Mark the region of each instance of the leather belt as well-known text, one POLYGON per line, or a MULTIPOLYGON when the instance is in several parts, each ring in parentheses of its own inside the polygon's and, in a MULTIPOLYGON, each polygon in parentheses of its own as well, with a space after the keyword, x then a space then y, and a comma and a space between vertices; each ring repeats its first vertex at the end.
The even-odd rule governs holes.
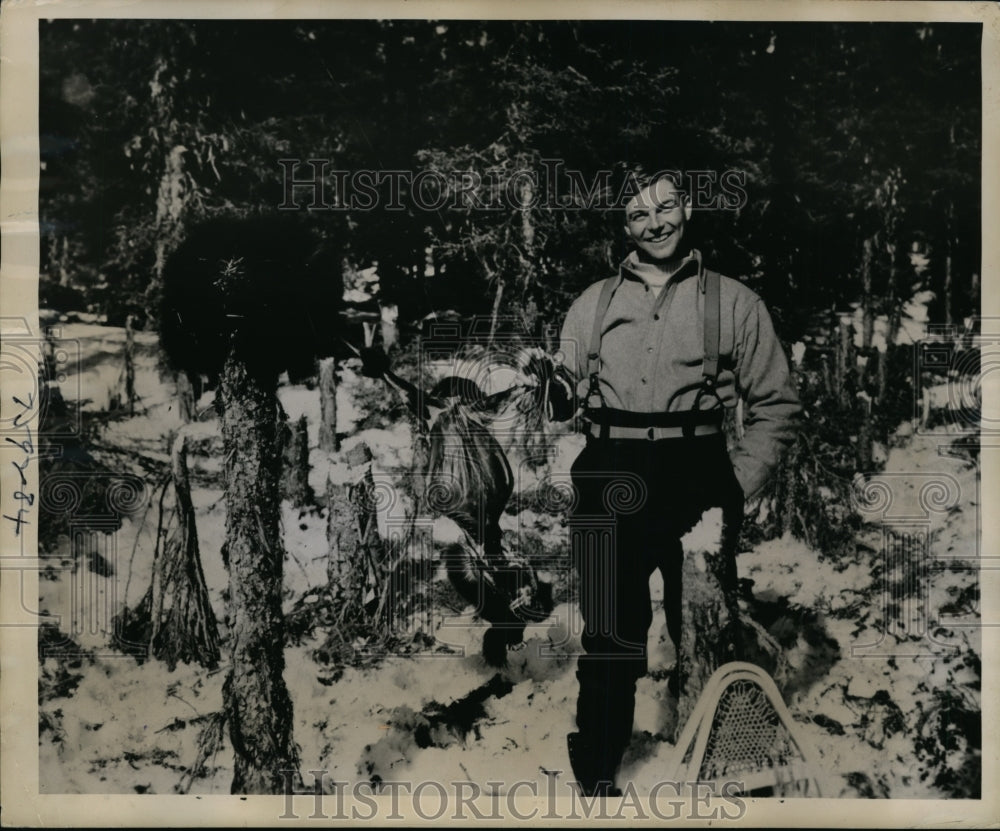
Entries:
POLYGON ((635 412, 606 407, 589 408, 585 413, 585 417, 590 423, 588 430, 591 436, 601 439, 644 439, 651 440, 710 435, 720 433, 723 420, 724 410, 720 407, 707 410, 693 410, 666 412, 635 412))
MULTIPOLYGON (((586 431, 595 438, 622 439, 640 439, 653 440, 679 438, 685 436, 685 428, 680 426, 654 427, 638 427, 604 426, 591 423, 586 431)), ((701 436, 722 433, 720 426, 716 424, 696 424, 688 428, 688 435, 701 436)))

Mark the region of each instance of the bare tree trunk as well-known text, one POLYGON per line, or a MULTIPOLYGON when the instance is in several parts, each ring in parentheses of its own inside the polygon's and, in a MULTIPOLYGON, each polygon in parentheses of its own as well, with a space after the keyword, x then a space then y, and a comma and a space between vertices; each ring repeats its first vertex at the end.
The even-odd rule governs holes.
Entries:
POLYGON ((830 356, 828 352, 820 355, 821 365, 821 374, 824 391, 828 397, 835 395, 835 384, 834 371, 831 367, 830 356))
MULTIPOLYGON (((862 361, 855 359, 857 379, 857 389, 863 393, 868 389, 874 328, 874 313, 872 307, 872 271, 873 241, 871 237, 864 240, 862 263, 863 291, 862 361)), ((864 418, 858 435, 856 451, 857 465, 859 470, 866 471, 871 468, 872 454, 872 439, 871 418, 864 418)))
POLYGON ((841 319, 839 323, 838 343, 836 371, 837 393, 839 406, 843 409, 849 409, 852 405, 851 397, 848 388, 848 381, 849 373, 855 362, 853 339, 853 329, 849 320, 841 319))
POLYGON ((136 393, 135 388, 135 353, 134 316, 129 314, 126 319, 125 327, 126 337, 124 355, 125 393, 130 416, 135 414, 136 393))
POLYGON ((888 343, 886 349, 878 351, 877 356, 877 393, 876 402, 881 405, 885 403, 888 385, 889 348, 888 343))
POLYGON ((945 323, 949 325, 953 324, 953 281, 952 264, 951 243, 949 238, 948 245, 948 252, 945 258, 944 295, 945 319, 945 323))
POLYGON ((52 329, 45 329, 43 333, 44 335, 44 344, 45 348, 42 352, 45 380, 49 384, 57 383, 57 367, 58 363, 56 358, 57 346, 55 340, 55 336, 52 329))
MULTIPOLYGON (((899 271, 897 267, 896 256, 897 246, 893 235, 886 246, 889 257, 887 303, 888 308, 885 346, 875 403, 880 405, 885 397, 888 377, 887 373, 888 361, 895 347, 898 334, 901 324, 901 299, 898 285, 899 279, 899 271)), ((895 231, 895 217, 891 227, 895 231)))
POLYGON ((279 489, 280 458, 277 447, 277 400, 274 381, 258 377, 232 352, 225 363, 219 389, 227 489, 226 547, 229 566, 229 618, 232 647, 232 665, 224 687, 224 708, 235 755, 232 793, 275 794, 283 792, 286 770, 297 770, 298 761, 293 739, 292 705, 284 680, 284 623, 281 604, 284 556, 279 531, 279 489))
MULTIPOLYGON (((945 323, 949 325, 953 324, 953 237, 954 204, 953 200, 949 200, 946 212, 945 232, 946 236, 946 246, 944 288, 945 323)), ((949 145, 954 153, 955 133, 954 123, 951 123, 949 131, 949 145)))
POLYGON ((60 286, 65 287, 70 285, 70 276, 68 266, 69 260, 68 237, 50 236, 49 253, 50 271, 58 275, 58 282, 60 286))
POLYGON ((865 416, 861 421, 860 431, 857 438, 856 455, 856 464, 859 471, 866 472, 872 470, 873 454, 873 435, 871 415, 871 399, 866 399, 862 402, 865 412, 865 416))
POLYGON ((61 253, 59 259, 59 273, 61 286, 68 286, 70 283, 70 274, 68 266, 70 259, 68 237, 62 237, 61 253))
POLYGON ((281 498, 289 500, 295 508, 301 508, 314 504, 315 499, 308 480, 310 466, 309 461, 308 427, 306 416, 302 415, 285 433, 286 441, 282 443, 282 454, 281 477, 279 489, 281 498))
POLYGON ((329 357, 320 360, 319 365, 320 421, 318 443, 321 450, 327 452, 335 452, 339 450, 339 440, 337 436, 336 367, 336 358, 329 357))
POLYGON ((863 292, 862 299, 863 322, 862 329, 862 346, 866 353, 872 346, 874 330, 874 312, 872 308, 872 272, 873 242, 872 238, 865 238, 863 245, 862 264, 861 264, 863 292))
POLYGON ((191 195, 184 169, 184 154, 188 151, 182 146, 178 145, 167 150, 163 169, 158 187, 156 205, 156 222, 159 231, 154 253, 154 281, 158 286, 161 282, 166 258, 180 223, 180 218, 191 195))
POLYGON ((888 390, 890 361, 896 348, 896 342, 901 325, 901 312, 898 303, 894 303, 889 315, 885 350, 878 352, 877 381, 877 396, 874 403, 879 406, 885 406, 888 390))
POLYGON ((193 386, 191 380, 186 372, 182 371, 175 372, 175 380, 178 409, 181 420, 185 423, 189 423, 195 420, 196 414, 196 403, 193 386))
MULTIPOLYGON (((857 390, 866 392, 871 369, 871 358, 874 330, 874 316, 872 292, 872 267, 874 239, 870 237, 864 240, 861 266, 863 291, 862 300, 862 359, 855 361, 857 380, 857 390)), ((870 419, 865 419, 862 423, 857 445, 858 469, 863 470, 870 470, 872 454, 872 441, 870 419)))

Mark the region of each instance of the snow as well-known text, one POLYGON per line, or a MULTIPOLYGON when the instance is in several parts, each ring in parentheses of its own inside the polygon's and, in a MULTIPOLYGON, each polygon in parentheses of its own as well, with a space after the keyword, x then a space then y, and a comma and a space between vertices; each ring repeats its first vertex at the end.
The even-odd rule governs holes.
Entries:
POLYGON ((826 560, 818 553, 790 535, 760 543, 753 551, 740 553, 738 560, 740 575, 755 580, 754 591, 756 596, 766 598, 785 598, 790 604, 802 607, 838 610, 849 607, 857 595, 869 588, 871 581, 870 569, 859 563, 834 563, 826 560))
POLYGON ((697 565, 699 571, 705 572, 706 568, 704 558, 704 553, 717 553, 722 539, 722 531, 723 521, 721 508, 713 508, 705 513, 698 522, 681 540, 684 551, 693 552, 696 557, 700 557, 700 561, 697 565))
MULTIPOLYGON (((928 304, 933 301, 935 294, 929 290, 922 290, 917 292, 903 304, 895 345, 914 344, 926 339, 929 320, 928 315, 928 304)), ((875 315, 874 320, 872 346, 884 353, 889 332, 889 318, 885 315, 875 315)), ((850 319, 854 330, 854 345, 859 348, 863 346, 864 338, 864 318, 863 309, 860 304, 855 307, 850 319)))
MULTIPOLYGON (((956 434, 945 429, 929 434, 902 428, 886 449, 885 470, 865 481, 887 483, 893 497, 888 507, 867 511, 854 555, 837 560, 789 536, 761 543, 738 557, 739 576, 752 580, 754 598, 778 609, 793 679, 784 694, 797 727, 815 748, 825 796, 927 798, 949 795, 937 782, 944 770, 962 771, 971 751, 960 734, 949 747, 934 745, 959 700, 974 716, 980 710, 978 613, 968 598, 976 583, 978 474, 971 462, 939 452, 956 434), (886 570, 879 545, 885 518, 923 516, 934 569, 924 587, 932 614, 924 632, 891 629, 880 599, 886 570)), ((582 624, 572 597, 561 600, 547 621, 530 627, 498 680, 479 654, 484 627, 470 611, 434 610, 434 636, 442 650, 388 655, 335 671, 312 657, 323 636, 286 649, 286 681, 291 696, 302 770, 328 770, 328 780, 474 781, 488 792, 497 781, 539 780, 541 767, 570 778, 564 738, 574 727, 576 689, 575 664, 582 624), (494 683, 468 734, 432 721, 434 712, 494 683), (416 741, 419 724, 431 725, 431 743, 416 741)), ((40 669, 40 780, 43 793, 175 793, 197 757, 199 733, 220 708, 225 665, 213 672, 184 664, 171 671, 158 661, 139 662, 108 647, 107 631, 87 625, 93 604, 134 605, 150 583, 157 521, 156 495, 150 493, 149 510, 124 518, 122 528, 106 540, 113 571, 105 577, 74 561, 67 538, 46 562, 52 568, 40 584, 42 610, 61 616, 59 626, 86 652, 82 658, 45 658, 40 669)), ((337 454, 318 450, 319 395, 301 385, 283 384, 278 395, 290 418, 308 417, 311 485, 320 498, 328 481, 347 485, 362 472, 346 462, 351 450, 362 441, 371 449, 374 481, 396 484, 412 462, 412 430, 401 421, 357 431, 369 382, 345 365, 338 390, 338 431, 348 434, 337 454)), ((649 637, 651 674, 638 682, 634 734, 620 774, 642 795, 669 776, 677 714, 663 675, 675 659, 662 614, 662 584, 656 572, 651 585, 655 614, 649 637)), ((171 435, 179 426, 172 387, 157 369, 155 337, 137 332, 137 385, 142 402, 136 417, 109 419, 96 435, 98 444, 166 463, 171 435)), ((209 405, 189 453, 202 566, 223 637, 227 575, 220 553, 225 534, 225 506, 217 425, 209 405)), ((327 580, 326 508, 300 509, 283 504, 286 609, 327 580)), ((62 385, 71 391, 79 375, 88 412, 98 412, 116 393, 123 331, 77 322, 63 326, 63 335, 81 343, 81 362, 62 385)), ((560 516, 528 510, 502 520, 510 549, 517 551, 529 538, 550 552, 566 542, 565 520, 560 516)), ((558 432, 552 469, 538 471, 512 457, 518 490, 564 480, 583 440, 579 435, 558 432)), ((191 793, 229 793, 232 750, 224 740, 205 774, 191 781, 191 793)), ((448 519, 428 520, 436 547, 459 540, 462 532, 448 519)), ((708 516, 690 536, 716 540, 719 517, 708 516)), ((378 521, 382 532, 397 515, 384 505, 378 521)), ((511 381, 488 375, 489 388, 511 381)))

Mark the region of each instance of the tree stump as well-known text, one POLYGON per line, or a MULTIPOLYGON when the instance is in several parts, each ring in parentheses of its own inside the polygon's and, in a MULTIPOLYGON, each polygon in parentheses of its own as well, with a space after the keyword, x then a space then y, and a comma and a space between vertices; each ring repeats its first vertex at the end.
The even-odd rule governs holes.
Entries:
POLYGON ((331 596, 339 608, 340 631, 331 633, 330 643, 338 640, 345 649, 358 635, 377 640, 387 633, 384 625, 392 599, 390 581, 387 574, 385 546, 377 527, 375 485, 369 463, 372 457, 369 448, 362 443, 355 447, 348 456, 348 464, 361 473, 351 485, 336 485, 327 480, 326 496, 328 508, 327 523, 327 538, 329 546, 328 579, 331 596))
POLYGON ((327 578, 332 593, 339 605, 344 605, 352 593, 348 585, 348 580, 351 573, 351 555, 353 551, 350 541, 353 513, 348 498, 348 487, 341 484, 335 484, 327 477, 325 495, 327 510, 326 533, 328 545, 327 578))
POLYGON ((175 438, 171 452, 171 468, 175 505, 174 512, 175 522, 155 560, 153 581, 150 592, 150 612, 151 632, 149 651, 153 657, 166 661, 171 669, 180 661, 198 663, 207 668, 216 668, 220 657, 218 630, 201 565, 199 546, 187 464, 188 430, 182 427, 175 438))
POLYGON ((682 626, 677 658, 679 685, 677 736, 695 708, 699 696, 708 680, 718 667, 730 661, 739 660, 736 628, 739 617, 738 603, 735 598, 735 565, 732 560, 717 552, 691 551, 685 549, 682 577, 682 626))
POLYGON ((357 538, 356 561, 362 570, 363 582, 359 580, 361 591, 361 603, 365 618, 378 623, 377 617, 387 601, 384 568, 384 546, 378 529, 376 508, 377 496, 370 463, 372 455, 368 447, 362 444, 356 450, 361 452, 349 461, 353 468, 361 467, 361 475, 349 489, 348 496, 354 515, 357 538))
POLYGON ((342 610, 342 619, 347 620, 361 616, 367 578, 367 567, 361 556, 358 524, 357 506, 350 496, 354 486, 333 484, 328 479, 326 493, 328 511, 326 532, 329 550, 327 570, 328 580, 332 595, 342 610))
POLYGON ((740 611, 736 561, 731 536, 738 533, 738 524, 724 525, 721 508, 708 510, 698 525, 682 539, 684 558, 682 570, 682 619, 677 661, 679 699, 675 741, 680 735, 710 677, 722 665, 731 661, 747 661, 759 665, 774 677, 780 688, 788 675, 788 664, 778 643, 758 624, 740 611))

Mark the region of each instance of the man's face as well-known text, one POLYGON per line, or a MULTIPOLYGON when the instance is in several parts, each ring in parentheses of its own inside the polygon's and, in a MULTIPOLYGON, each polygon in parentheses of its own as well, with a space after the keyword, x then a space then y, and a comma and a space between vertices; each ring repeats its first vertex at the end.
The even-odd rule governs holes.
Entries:
POLYGON ((674 256, 682 239, 686 222, 691 216, 692 210, 690 201, 685 199, 670 179, 659 179, 635 195, 626 205, 626 232, 635 244, 641 260, 654 263, 668 260, 674 256))

